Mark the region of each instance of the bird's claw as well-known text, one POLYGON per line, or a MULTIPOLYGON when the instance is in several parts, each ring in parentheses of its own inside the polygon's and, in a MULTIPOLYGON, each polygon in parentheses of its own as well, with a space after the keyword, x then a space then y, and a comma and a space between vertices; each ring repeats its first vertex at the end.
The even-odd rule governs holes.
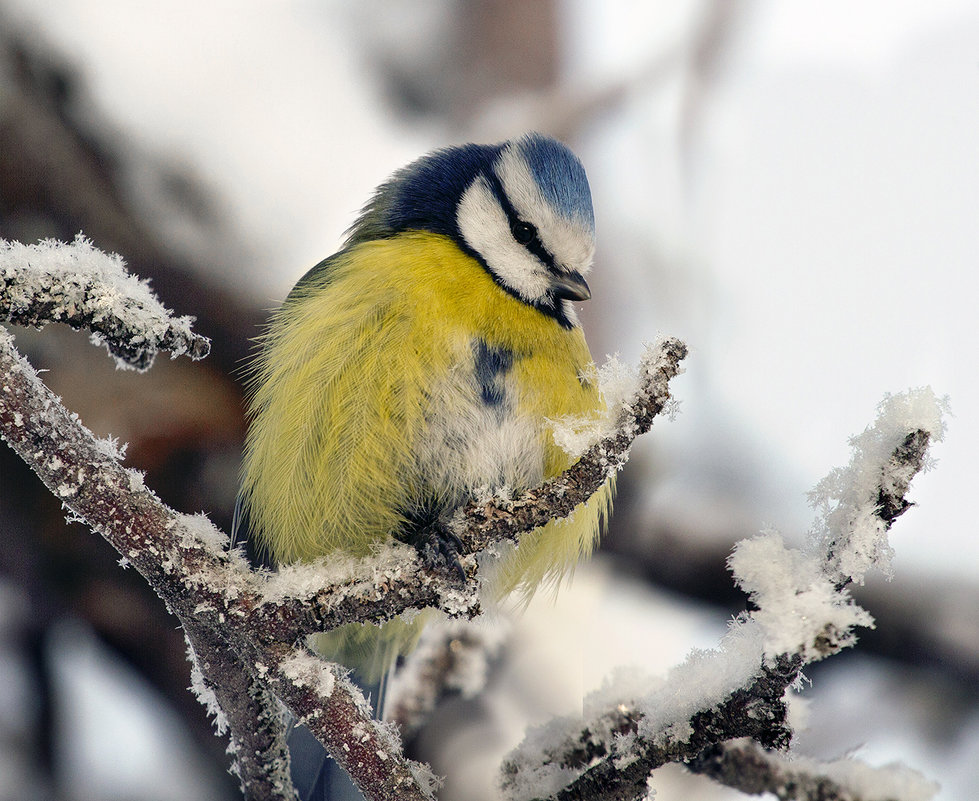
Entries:
POLYGON ((461 582, 466 583, 468 576, 460 561, 460 556, 464 549, 461 539, 446 527, 442 525, 433 525, 420 532, 419 541, 416 545, 430 563, 435 566, 445 566, 454 572, 461 582))
POLYGON ((430 567, 437 569, 450 569, 463 584, 469 579, 459 558, 467 552, 462 540, 450 529, 446 522, 431 514, 420 514, 416 516, 409 516, 410 524, 393 534, 396 539, 414 547, 424 559, 430 567))

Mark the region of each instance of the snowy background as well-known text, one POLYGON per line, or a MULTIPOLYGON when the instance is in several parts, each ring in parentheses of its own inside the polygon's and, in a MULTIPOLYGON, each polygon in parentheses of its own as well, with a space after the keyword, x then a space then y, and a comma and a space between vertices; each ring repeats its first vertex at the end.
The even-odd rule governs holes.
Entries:
MULTIPOLYGON (((939 620, 962 655, 958 683, 932 680, 938 666, 855 653, 813 674, 810 729, 798 741, 809 753, 832 757, 852 749, 876 765, 899 759, 942 783, 941 800, 967 799, 979 784, 979 644, 976 626, 979 570, 979 538, 972 512, 979 448, 979 316, 975 312, 979 258, 979 9, 974 2, 763 0, 733 3, 574 0, 522 4, 480 3, 489 21, 449 0, 337 2, 171 2, 164 5, 102 0, 3 0, 0 24, 35 46, 52 50, 77 71, 90 124, 114 142, 133 203, 189 262, 223 266, 216 278, 258 309, 271 307, 310 266, 332 251, 373 187, 394 169, 432 147, 459 141, 496 141, 532 127, 562 135, 583 158, 592 185, 600 244, 583 322, 596 360, 614 351, 631 362, 658 331, 682 337, 692 348, 686 375, 673 384, 683 406, 675 423, 659 423, 635 455, 628 522, 700 537, 723 558, 731 541, 770 525, 801 541, 811 521, 804 494, 828 471, 848 460, 847 437, 869 425, 883 394, 926 384, 950 398, 953 415, 935 469, 915 481, 912 510, 893 528, 895 580, 883 590, 913 610, 915 592, 934 603, 950 598, 939 620), (207 189, 223 220, 222 237, 206 236, 191 210, 167 204, 146 164, 176 165, 207 189), (520 48, 517 4, 544 14, 551 39, 520 48), (511 48, 546 60, 539 80, 499 62, 514 59, 511 48)), ((570 710, 616 665, 637 662, 663 671, 693 647, 711 647, 730 613, 622 573, 615 555, 604 555, 580 572, 555 603, 542 598, 523 620, 476 728, 460 724, 440 759, 454 772, 447 790, 488 786, 500 755, 515 743, 526 720, 570 710), (548 676, 545 688, 532 685, 526 676, 548 676)), ((210 798, 176 718, 94 642, 80 623, 60 625, 48 644, 62 698, 63 798, 210 798)), ((15 660, 0 649, 0 728, 14 732, 30 715, 15 660)), ((665 770, 657 799, 740 797, 665 770)), ((29 776, 0 755, 0 798, 22 798, 29 776)), ((0 606, 6 619, 22 614, 16 590, 0 575, 0 606)))

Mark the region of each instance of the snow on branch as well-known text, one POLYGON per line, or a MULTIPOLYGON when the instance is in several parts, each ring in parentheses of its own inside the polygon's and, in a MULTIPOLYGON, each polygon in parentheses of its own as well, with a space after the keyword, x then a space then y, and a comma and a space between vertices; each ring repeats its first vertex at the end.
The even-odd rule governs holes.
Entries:
MULTIPOLYGON (((290 567, 273 574, 254 572, 204 516, 180 515, 160 502, 136 471, 124 467, 114 441, 97 439, 63 406, 13 348, 11 335, 0 331, 0 433, 72 513, 106 538, 148 581, 181 622, 188 640, 195 688, 229 736, 246 799, 294 799, 279 701, 310 729, 370 799, 432 799, 436 782, 427 768, 406 758, 394 729, 374 721, 363 697, 337 665, 324 662, 301 645, 306 635, 353 622, 380 622, 406 612, 434 606, 457 618, 480 613, 476 582, 459 583, 449 571, 434 569, 405 545, 385 549, 369 559, 290 567)), ((650 771, 667 762, 681 762, 736 787, 797 787, 800 799, 837 797, 858 801, 915 801, 929 797, 930 785, 895 770, 808 763, 758 749, 785 749, 792 737, 785 705, 805 665, 853 644, 855 627, 874 625, 871 616, 852 601, 846 587, 874 566, 889 569, 888 528, 910 505, 906 495, 913 476, 929 465, 926 449, 943 435, 942 404, 926 389, 884 399, 877 423, 852 441, 854 454, 849 467, 832 472, 810 496, 819 516, 807 549, 789 549, 773 531, 738 544, 729 561, 736 581, 752 598, 754 609, 734 622, 716 650, 694 653, 664 679, 620 678, 587 700, 585 722, 563 720, 533 732, 505 763, 503 784, 509 798, 630 799, 645 796, 650 771), (896 776, 894 793, 868 792, 896 776)), ((124 275, 119 258, 106 256, 81 239, 69 246, 46 243, 33 248, 4 244, 0 250, 0 311, 7 320, 38 326, 54 319, 89 328, 115 352, 145 368, 159 347, 203 357, 208 342, 190 332, 189 318, 173 319, 138 280, 124 275)), ((523 496, 471 503, 452 523, 468 553, 571 513, 625 463, 633 440, 671 403, 669 381, 679 373, 686 347, 668 338, 647 349, 636 388, 593 428, 572 421, 559 437, 580 444, 584 453, 571 470, 523 496)), ((432 647, 428 667, 434 689, 456 673, 443 648, 432 647)), ((464 635, 455 634, 456 657, 472 661, 464 635)), ((473 555, 462 559, 470 575, 477 569, 473 555)))
POLYGON ((824 550, 829 574, 838 582, 853 581, 862 585, 865 573, 873 565, 889 576, 892 551, 887 540, 887 531, 895 519, 912 505, 905 498, 911 480, 918 472, 931 466, 926 452, 929 440, 940 441, 944 434, 943 414, 948 412, 946 399, 936 399, 930 388, 921 388, 904 394, 885 397, 879 406, 877 423, 849 441, 854 453, 848 466, 834 470, 809 493, 809 502, 817 511, 818 517, 812 533, 815 548, 824 550))
MULTIPOLYGON (((855 643, 854 628, 874 625, 871 615, 854 603, 845 586, 852 580, 860 581, 871 566, 887 567, 890 551, 886 536, 891 525, 910 505, 905 496, 913 476, 928 465, 928 443, 942 439, 944 404, 927 388, 884 399, 875 425, 851 440, 854 455, 848 467, 831 473, 810 496, 820 515, 809 546, 804 551, 787 548, 778 533, 768 532, 738 543, 729 561, 736 582, 749 593, 756 609, 734 621, 716 650, 695 653, 658 682, 645 677, 620 675, 587 700, 584 720, 567 718, 532 731, 504 763, 502 785, 508 801, 535 799, 637 799, 645 797, 650 771, 669 762, 701 764, 724 742, 746 737, 766 748, 786 749, 793 735, 786 716, 788 691, 800 682, 802 668, 855 643)), ((930 784, 924 782, 896 784, 909 789, 885 796, 848 790, 847 801, 918 801, 931 796, 930 784)), ((771 774, 777 761, 754 761, 760 783, 778 781, 771 774)), ((718 769, 711 776, 722 781, 727 773, 718 769)), ((738 787, 751 779, 740 775, 738 787)))
POLYGON ((70 245, 48 239, 32 246, 0 239, 0 321, 39 328, 50 322, 62 322, 76 329, 89 329, 95 342, 104 344, 119 366, 142 371, 150 367, 158 351, 167 350, 174 357, 185 354, 194 359, 205 358, 210 348, 209 339, 191 332, 192 317, 174 317, 155 297, 146 282, 127 273, 121 256, 103 253, 80 233, 70 245))
POLYGON ((610 409, 611 423, 608 431, 598 430, 603 436, 583 453, 575 464, 561 475, 511 500, 497 497, 488 502, 473 501, 458 513, 452 521, 453 530, 468 551, 480 551, 495 541, 507 538, 514 539, 520 534, 546 524, 549 520, 567 517, 580 504, 587 500, 628 461, 630 450, 636 437, 649 431, 654 419, 665 410, 669 411, 673 402, 668 383, 683 371, 680 365, 687 354, 687 345, 675 338, 662 338, 647 346, 640 362, 638 380, 633 391, 610 409))

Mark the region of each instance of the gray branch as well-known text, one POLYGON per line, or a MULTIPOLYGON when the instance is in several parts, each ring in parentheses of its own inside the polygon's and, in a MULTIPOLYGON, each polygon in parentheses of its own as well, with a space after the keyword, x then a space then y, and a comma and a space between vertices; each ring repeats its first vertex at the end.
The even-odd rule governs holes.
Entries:
POLYGON ((257 702, 254 716, 239 707, 230 721, 242 726, 231 733, 236 763, 246 798, 293 801, 291 784, 281 786, 281 764, 250 759, 249 752, 267 754, 277 750, 282 735, 256 690, 255 682, 263 684, 303 720, 371 800, 430 798, 423 768, 405 758, 389 731, 373 720, 362 695, 340 676, 337 667, 311 657, 324 680, 297 685, 294 639, 278 641, 266 632, 260 638, 252 628, 255 608, 268 612, 263 602, 264 577, 252 573, 238 554, 220 549, 228 541, 203 518, 187 518, 168 507, 143 485, 141 473, 123 467, 114 445, 96 439, 41 382, 33 368, 15 352, 9 334, 0 331, 0 433, 71 512, 104 537, 146 579, 184 626, 206 685, 213 689, 224 685, 236 661, 249 671, 221 693, 225 699, 250 697, 257 702), (345 738, 358 741, 353 760, 345 738))
POLYGON ((182 620, 183 627, 193 668, 193 680, 201 683, 196 689, 200 699, 213 699, 210 711, 217 717, 218 734, 228 731, 231 740, 229 750, 236 756, 233 769, 240 779, 246 801, 281 798, 285 801, 298 801, 289 773, 290 759, 281 709, 265 684, 255 678, 252 671, 213 629, 189 620, 182 620))
MULTIPOLYGON (((786 692, 799 680, 802 667, 854 644, 853 627, 872 624, 872 619, 849 599, 846 583, 886 557, 886 535, 893 521, 911 505, 905 498, 913 476, 927 464, 928 442, 943 435, 940 419, 929 427, 894 434, 883 415, 877 425, 855 440, 856 452, 849 468, 833 472, 827 497, 837 497, 837 505, 825 511, 826 528, 807 553, 791 552, 770 535, 740 543, 730 561, 740 584, 750 593, 758 608, 739 620, 726 639, 740 636, 739 658, 742 662, 755 646, 744 647, 745 638, 757 638, 754 673, 719 702, 713 699, 691 709, 685 718, 650 719, 681 696, 695 666, 681 664, 659 689, 641 699, 623 698, 608 704, 581 725, 569 720, 563 728, 532 734, 503 764, 503 785, 508 798, 518 801, 543 798, 565 801, 607 801, 645 798, 649 773, 668 762, 710 764, 709 756, 725 741, 746 737, 766 748, 785 749, 793 736, 786 722, 786 692), (544 795, 536 795, 531 787, 560 785, 544 795), (873 487, 863 486, 860 476, 877 474, 873 487), (797 611, 793 604, 812 604, 797 611), (841 565, 847 565, 847 576, 841 575, 841 565), (786 587, 786 576, 797 583, 786 587), (791 569, 781 571, 780 560, 791 569)), ((714 672, 737 674, 737 663, 724 651, 714 653, 714 672)), ((871 801, 855 794, 851 801, 871 801)), ((722 781, 723 770, 711 775, 722 781)))
POLYGON ((774 794, 781 801, 900 801, 912 795, 921 798, 936 793, 937 787, 910 769, 895 770, 895 766, 879 769, 848 760, 825 762, 803 758, 791 759, 782 754, 766 750, 749 738, 716 744, 685 763, 691 771, 711 778, 720 783, 750 795, 774 794))

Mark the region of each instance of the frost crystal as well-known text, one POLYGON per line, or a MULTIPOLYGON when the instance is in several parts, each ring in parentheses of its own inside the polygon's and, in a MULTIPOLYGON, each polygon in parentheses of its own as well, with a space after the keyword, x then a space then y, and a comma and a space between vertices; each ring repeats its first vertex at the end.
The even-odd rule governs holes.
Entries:
POLYGON ((758 608, 751 617, 762 628, 765 638, 764 652, 767 659, 786 653, 799 653, 808 661, 822 658, 832 651, 851 643, 852 637, 846 633, 856 626, 872 627, 874 621, 869 614, 850 600, 848 593, 837 589, 833 581, 824 573, 822 563, 810 554, 786 548, 779 534, 771 532, 738 543, 728 562, 739 585, 750 594, 758 608))
POLYGON ((215 727, 218 735, 223 735, 228 729, 228 721, 213 690, 206 680, 199 666, 196 654, 188 641, 187 648, 187 657, 191 664, 191 690, 202 705, 206 708, 208 715, 213 715, 215 720, 215 727))
POLYGON ((948 399, 938 399, 929 386, 886 397, 879 405, 877 421, 862 433, 851 438, 852 457, 848 466, 831 471, 809 494, 809 502, 816 510, 818 516, 811 535, 814 549, 829 550, 836 566, 838 580, 851 579, 861 584, 865 574, 872 566, 889 573, 892 552, 887 539, 889 519, 879 512, 887 496, 899 497, 904 506, 895 512, 900 513, 907 505, 903 498, 911 478, 920 470, 931 466, 927 460, 920 464, 893 459, 895 452, 906 446, 914 432, 923 432, 931 442, 941 441, 945 431, 943 416, 948 412, 948 399))
POLYGON ((597 385, 606 410, 583 416, 569 416, 549 421, 552 430, 554 442, 571 457, 578 458, 593 444, 614 430, 620 408, 635 395, 640 380, 635 368, 620 361, 617 355, 608 357, 604 365, 598 369, 593 363, 582 375, 583 379, 597 385))
POLYGON ((157 350, 170 350, 173 357, 186 353, 192 358, 204 358, 209 350, 209 341, 191 332, 192 317, 174 318, 152 293, 147 282, 128 274, 120 256, 99 251, 80 233, 70 245, 48 239, 32 246, 0 239, 0 306, 8 323, 40 327, 49 322, 63 322, 75 328, 89 328, 94 343, 105 344, 119 367, 142 370, 150 367, 157 350))
POLYGON ((297 686, 310 688, 322 699, 328 698, 332 694, 335 684, 334 674, 329 667, 329 663, 310 653, 297 651, 281 662, 281 671, 283 675, 297 686))

